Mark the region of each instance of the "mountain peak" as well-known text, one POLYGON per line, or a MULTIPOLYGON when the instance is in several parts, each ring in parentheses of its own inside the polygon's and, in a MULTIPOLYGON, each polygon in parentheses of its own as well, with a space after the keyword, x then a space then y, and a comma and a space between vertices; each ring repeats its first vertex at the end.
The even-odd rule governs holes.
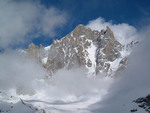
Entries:
POLYGON ((82 24, 80 24, 75 27, 75 28, 86 27, 82 24))
POLYGON ((87 73, 91 75, 99 74, 99 73, 103 72, 107 75, 110 76, 115 75, 116 72, 126 64, 125 62, 127 61, 125 57, 127 56, 121 56, 121 51, 123 50, 123 46, 116 40, 113 33, 109 27, 108 28, 108 25, 106 30, 101 30, 101 32, 88 28, 83 25, 78 25, 73 31, 61 39, 59 40, 54 40, 52 44, 49 48, 48 50, 43 48, 42 46, 39 48, 35 45, 33 44, 29 45, 28 50, 28 51, 32 56, 36 56, 37 55, 40 60, 40 62, 43 62, 44 67, 49 71, 50 75, 56 72, 60 69, 64 68, 66 69, 79 68, 81 67, 87 69, 87 73), (46 52, 42 53, 38 53, 37 48, 38 49, 42 48, 46 52))
POLYGON ((106 30, 108 31, 112 31, 111 30, 108 25, 106 30))
POLYGON ((59 69, 64 68, 68 69, 78 67, 83 67, 87 69, 88 69, 88 73, 93 74, 97 74, 102 71, 108 73, 106 74, 111 74, 118 69, 119 69, 119 65, 121 66, 120 62, 124 59, 119 57, 121 57, 121 53, 120 52, 122 48, 121 44, 115 39, 113 33, 109 27, 107 25, 107 29, 103 31, 100 32, 95 30, 91 30, 91 29, 86 27, 83 25, 78 25, 72 32, 67 35, 62 39, 56 42, 58 43, 53 43, 50 52, 51 50, 51 52, 48 57, 48 60, 46 64, 46 68, 49 70, 52 70, 53 73, 59 69), (119 59, 118 64, 116 65, 118 65, 117 69, 113 70, 113 62, 118 59, 119 59))

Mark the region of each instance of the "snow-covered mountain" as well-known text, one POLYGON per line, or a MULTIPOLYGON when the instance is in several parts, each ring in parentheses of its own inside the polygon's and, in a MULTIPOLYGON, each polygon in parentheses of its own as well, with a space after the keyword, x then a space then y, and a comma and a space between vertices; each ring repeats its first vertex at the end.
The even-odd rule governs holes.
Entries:
MULTIPOLYGON (((59 40, 55 39, 50 46, 44 47, 41 45, 39 47, 34 44, 30 44, 27 49, 23 50, 19 50, 19 54, 20 53, 28 57, 28 59, 38 61, 38 64, 46 70, 46 78, 44 74, 42 77, 38 76, 37 78, 30 77, 30 83, 24 83, 30 85, 25 85, 20 83, 11 89, 5 91, 0 91, 0 112, 19 113, 19 112, 24 113, 73 113, 91 113, 92 109, 89 109, 89 106, 93 105, 101 101, 103 96, 107 94, 110 87, 116 78, 127 66, 128 59, 133 47, 139 42, 134 40, 127 44, 120 43, 115 36, 112 30, 108 27, 104 30, 99 31, 91 29, 87 27, 82 25, 78 25, 73 31, 64 37, 59 40)), ((40 68, 33 64, 34 68, 39 69, 36 73, 40 72, 40 68)), ((132 108, 130 109, 136 112, 136 109, 132 108)), ((17 57, 18 60, 21 57, 17 57)), ((24 60, 20 62, 22 64, 24 60)))
POLYGON ((77 68, 81 67, 86 69, 88 75, 95 75, 101 73, 105 74, 105 76, 112 76, 117 75, 117 73, 124 69, 127 63, 127 58, 131 51, 131 47, 136 43, 132 42, 128 44, 124 45, 122 44, 115 38, 113 33, 109 27, 107 25, 107 29, 99 31, 93 30, 82 25, 78 25, 73 31, 64 37, 59 40, 53 40, 53 43, 49 46, 44 48, 41 44, 40 47, 39 47, 33 44, 33 43, 29 45, 28 49, 26 50, 29 54, 30 52, 31 57, 35 57, 38 58, 45 68, 46 68, 50 75, 51 75, 56 72, 60 69, 65 68, 63 69, 68 69, 77 68))

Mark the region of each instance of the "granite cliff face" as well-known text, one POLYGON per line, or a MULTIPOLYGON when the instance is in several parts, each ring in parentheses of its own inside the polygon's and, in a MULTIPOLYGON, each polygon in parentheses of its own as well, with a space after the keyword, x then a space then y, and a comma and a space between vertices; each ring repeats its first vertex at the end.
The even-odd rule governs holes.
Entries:
POLYGON ((124 68, 127 62, 127 58, 129 51, 125 48, 128 46, 124 45, 121 45, 115 38, 113 33, 109 27, 108 26, 106 30, 97 31, 93 31, 89 28, 86 27, 82 25, 78 25, 73 31, 61 39, 59 40, 54 40, 52 44, 49 46, 44 48, 41 44, 40 47, 38 47, 32 43, 33 44, 30 44, 27 50, 31 57, 38 58, 39 60, 47 70, 49 72, 50 76, 58 70, 63 68, 68 69, 77 68, 81 67, 86 69, 88 74, 93 75, 95 75, 101 73, 105 73, 106 76, 114 76, 118 72, 124 68))

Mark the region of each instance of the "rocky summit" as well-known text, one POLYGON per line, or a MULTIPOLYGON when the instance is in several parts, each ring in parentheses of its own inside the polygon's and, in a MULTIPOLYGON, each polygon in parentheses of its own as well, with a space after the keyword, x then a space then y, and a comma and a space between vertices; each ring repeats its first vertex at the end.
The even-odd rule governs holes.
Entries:
POLYGON ((41 44, 40 47, 39 47, 33 44, 33 43, 29 45, 28 49, 26 50, 30 55, 33 58, 38 58, 39 60, 45 68, 49 73, 51 75, 56 72, 60 69, 65 68, 63 69, 81 68, 81 67, 86 69, 87 70, 87 74, 92 75, 96 75, 102 73, 106 76, 115 76, 120 70, 124 69, 127 63, 127 58, 129 51, 129 49, 128 49, 130 44, 126 45, 122 45, 115 37, 114 34, 111 29, 107 26, 107 30, 96 31, 98 30, 92 30, 82 25, 78 25, 73 31, 64 37, 59 40, 53 40, 53 43, 49 46, 44 48, 41 44))

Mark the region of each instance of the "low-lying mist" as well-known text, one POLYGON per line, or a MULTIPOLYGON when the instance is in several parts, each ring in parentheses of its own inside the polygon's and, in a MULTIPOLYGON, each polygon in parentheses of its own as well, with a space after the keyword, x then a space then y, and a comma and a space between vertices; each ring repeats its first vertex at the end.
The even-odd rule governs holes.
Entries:
POLYGON ((0 55, 0 70, 1 74, 0 79, 0 91, 4 91, 9 93, 9 95, 13 95, 26 99, 38 99, 48 101, 48 99, 52 100, 71 101, 76 101, 80 98, 81 99, 85 97, 87 97, 94 94, 99 94, 99 98, 100 97, 104 95, 107 94, 108 90, 110 86, 113 82, 112 78, 105 77, 102 75, 87 77, 87 72, 83 69, 77 69, 67 70, 63 69, 59 70, 50 78, 49 79, 45 78, 46 72, 42 65, 36 60, 28 57, 28 54, 21 53, 17 51, 11 50, 13 51, 6 51, 4 54, 0 55))
POLYGON ((34 79, 40 78, 45 75, 45 71, 43 67, 34 59, 29 59, 28 55, 23 54, 17 51, 11 50, 9 50, 0 55, 0 90, 4 90, 6 91, 12 88, 14 88, 22 86, 27 87, 31 87, 31 83, 32 83, 34 79))
POLYGON ((53 98, 57 100, 61 99, 65 101, 72 101, 73 97, 75 100, 75 98, 84 96, 91 95, 94 93, 98 93, 101 92, 100 95, 102 95, 106 94, 108 89, 110 85, 113 81, 113 79, 111 78, 105 78, 101 76, 100 76, 87 77, 86 73, 83 70, 79 69, 67 70, 61 69, 63 70, 60 70, 53 75, 51 79, 44 81, 40 81, 35 83, 35 90, 38 91, 39 91, 39 93, 43 92, 42 94, 46 96, 47 95, 51 98, 53 98))

